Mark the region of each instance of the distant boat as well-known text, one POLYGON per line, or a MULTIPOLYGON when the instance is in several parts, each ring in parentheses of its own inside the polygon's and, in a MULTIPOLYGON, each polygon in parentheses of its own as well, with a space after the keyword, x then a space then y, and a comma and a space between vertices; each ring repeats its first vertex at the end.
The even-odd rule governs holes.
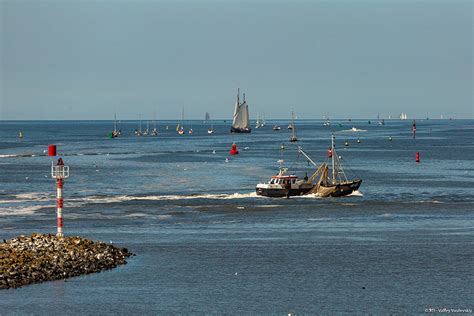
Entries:
MULTIPOLYGON (((114 128, 113 130, 109 135, 110 138, 115 138, 121 136, 121 130, 119 130, 117 129, 117 125, 116 114, 114 114, 114 128)), ((20 138, 22 137, 20 131, 20 138)))
POLYGON ((328 117, 324 117, 324 121, 325 120, 323 124, 323 126, 331 126, 331 123, 328 117))
POLYGON ((407 114, 403 112, 402 112, 399 117, 400 120, 406 120, 407 118, 407 114))
POLYGON ((209 134, 213 134, 214 132, 213 126, 213 122, 210 120, 210 116, 208 112, 206 112, 206 124, 207 122, 209 125, 209 121, 211 125, 208 129, 207 133, 209 134))
POLYGON ((156 126, 156 113, 154 113, 153 124, 153 128, 151 132, 150 133, 151 136, 157 136, 158 134, 158 132, 156 126))
POLYGON ((134 131, 135 136, 141 136, 143 135, 141 123, 141 116, 139 116, 139 128, 134 131))
POLYGON ((292 111, 292 120, 291 124, 292 128, 291 127, 292 133, 292 134, 290 138, 290 142, 296 142, 298 141, 296 133, 296 127, 294 121, 294 111, 292 111))
POLYGON ((260 118, 260 113, 258 113, 257 117, 256 124, 255 128, 257 129, 263 127, 263 124, 260 118))
POLYGON ((281 129, 281 127, 277 125, 274 125, 272 129, 274 130, 272 131, 280 131, 281 129))
POLYGON ((205 114, 205 119, 203 120, 207 123, 210 119, 210 115, 207 111, 205 114))
POLYGON ((181 124, 182 125, 178 124, 177 129, 177 131, 179 135, 183 135, 185 134, 184 125, 184 106, 182 109, 182 117, 181 124))
POLYGON ((147 126, 145 130, 143 131, 142 135, 144 136, 148 136, 149 132, 149 121, 147 121, 147 126))
POLYGON ((231 128, 231 133, 250 133, 251 131, 248 106, 245 99, 245 94, 243 94, 243 101, 244 102, 240 103, 240 91, 238 88, 238 91, 233 118, 233 122, 231 128))

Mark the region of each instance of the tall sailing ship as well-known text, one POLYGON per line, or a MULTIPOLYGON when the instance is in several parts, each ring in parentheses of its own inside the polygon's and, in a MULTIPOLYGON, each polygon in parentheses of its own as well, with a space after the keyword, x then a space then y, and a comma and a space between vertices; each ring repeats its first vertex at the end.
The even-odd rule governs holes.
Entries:
POLYGON ((233 118, 233 122, 231 128, 231 133, 250 133, 251 131, 248 106, 245 99, 245 94, 243 94, 243 101, 244 102, 240 103, 240 88, 238 91, 233 118))

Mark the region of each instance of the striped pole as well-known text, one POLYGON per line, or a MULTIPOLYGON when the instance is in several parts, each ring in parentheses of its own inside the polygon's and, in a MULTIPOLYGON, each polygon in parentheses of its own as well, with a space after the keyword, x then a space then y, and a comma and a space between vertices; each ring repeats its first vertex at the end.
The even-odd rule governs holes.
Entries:
POLYGON ((63 181, 65 181, 61 178, 57 178, 56 180, 57 194, 57 237, 63 237, 63 220, 62 216, 63 202, 63 181))

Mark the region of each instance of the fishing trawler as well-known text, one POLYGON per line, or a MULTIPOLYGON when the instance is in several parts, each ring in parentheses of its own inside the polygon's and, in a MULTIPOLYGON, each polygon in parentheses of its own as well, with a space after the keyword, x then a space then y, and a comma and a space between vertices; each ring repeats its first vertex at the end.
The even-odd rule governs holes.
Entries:
POLYGON ((261 183, 257 184, 256 189, 256 194, 261 196, 272 197, 283 197, 298 196, 303 195, 309 193, 313 189, 314 185, 310 179, 306 175, 303 179, 299 179, 296 175, 287 174, 288 168, 283 167, 284 160, 277 160, 280 165, 279 171, 277 175, 271 177, 270 181, 266 183, 261 183))
POLYGON ((269 197, 286 197, 310 194, 314 194, 323 197, 337 197, 346 196, 358 190, 362 181, 361 179, 348 180, 342 167, 340 159, 335 150, 334 141, 334 137, 332 137, 331 147, 328 150, 328 159, 331 159, 332 177, 329 177, 329 163, 327 162, 318 165, 301 147, 298 147, 298 156, 301 155, 311 164, 317 169, 309 178, 306 174, 302 180, 298 180, 298 177, 294 175, 286 175, 288 169, 282 167, 283 160, 279 160, 280 166, 278 174, 272 177, 268 183, 259 183, 256 187, 256 194, 269 197), (315 180, 319 177, 319 181, 315 180))
POLYGON ((238 91, 233 118, 233 122, 231 128, 231 133, 250 133, 251 131, 248 106, 245 99, 245 94, 243 94, 243 101, 244 102, 240 103, 240 88, 238 91))

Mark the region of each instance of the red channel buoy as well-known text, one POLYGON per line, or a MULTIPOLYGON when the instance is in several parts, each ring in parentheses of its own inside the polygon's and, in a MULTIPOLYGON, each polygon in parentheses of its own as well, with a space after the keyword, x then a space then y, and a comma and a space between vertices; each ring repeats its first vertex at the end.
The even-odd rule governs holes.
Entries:
POLYGON ((234 143, 233 142, 232 147, 229 153, 231 155, 236 155, 238 154, 238 150, 236 144, 234 143))
POLYGON ((56 156, 56 145, 48 145, 48 156, 56 156))
POLYGON ((420 157, 419 152, 416 152, 416 162, 419 163, 420 161, 420 157))

